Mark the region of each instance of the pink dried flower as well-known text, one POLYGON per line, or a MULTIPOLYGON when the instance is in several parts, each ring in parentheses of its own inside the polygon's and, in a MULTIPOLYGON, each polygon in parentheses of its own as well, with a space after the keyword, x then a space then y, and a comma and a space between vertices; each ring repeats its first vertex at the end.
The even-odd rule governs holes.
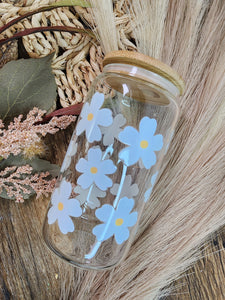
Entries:
POLYGON ((76 116, 67 116, 55 117, 50 120, 48 124, 36 124, 42 121, 42 118, 45 113, 46 112, 35 107, 29 112, 24 120, 22 121, 23 115, 16 117, 13 122, 10 123, 6 130, 2 120, 0 120, 0 157, 6 159, 11 154, 17 155, 22 154, 28 158, 32 158, 33 156, 43 154, 45 149, 44 143, 41 138, 47 134, 47 133, 54 134, 61 129, 64 129, 76 120, 76 116))
POLYGON ((24 166, 17 167, 15 166, 11 167, 7 167, 2 171, 0 173, 0 194, 4 192, 7 194, 8 198, 16 200, 16 202, 24 202, 24 196, 32 196, 35 192, 38 199, 42 196, 47 196, 47 194, 52 192, 56 181, 56 179, 54 178, 50 180, 48 178, 50 174, 48 172, 44 172, 37 174, 32 174, 33 169, 28 164, 24 166))
MULTIPOLYGON (((25 119, 23 119, 23 115, 20 115, 13 120, 6 129, 2 120, 0 118, 0 159, 7 159, 10 154, 16 155, 23 154, 26 158, 30 159, 34 156, 43 154, 45 151, 45 145, 42 139, 47 133, 54 134, 61 129, 64 129, 73 122, 77 118, 74 116, 68 116, 54 117, 46 124, 40 124, 45 113, 46 112, 35 107, 27 115, 25 119)), ((23 166, 13 166, 7 167, 2 171, 0 173, 0 195, 4 193, 6 198, 14 199, 17 202, 24 202, 24 197, 27 198, 35 193, 37 198, 44 196, 53 191, 56 180, 55 178, 51 179, 49 172, 34 173, 32 167, 28 165, 23 166)))

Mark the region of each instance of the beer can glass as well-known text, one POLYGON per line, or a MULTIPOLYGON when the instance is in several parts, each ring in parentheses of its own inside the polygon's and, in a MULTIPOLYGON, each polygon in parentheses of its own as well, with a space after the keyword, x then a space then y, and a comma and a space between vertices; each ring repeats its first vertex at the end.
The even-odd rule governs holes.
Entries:
POLYGON ((113 267, 119 263, 126 255, 133 239, 145 205, 149 200, 153 187, 157 180, 161 165, 175 128, 179 114, 179 105, 178 98, 183 92, 184 84, 179 75, 171 68, 165 64, 155 59, 136 52, 126 51, 115 51, 106 55, 103 64, 103 72, 94 81, 89 91, 78 120, 62 165, 60 173, 47 211, 43 229, 43 233, 46 244, 56 254, 70 263, 79 267, 98 270, 113 267))

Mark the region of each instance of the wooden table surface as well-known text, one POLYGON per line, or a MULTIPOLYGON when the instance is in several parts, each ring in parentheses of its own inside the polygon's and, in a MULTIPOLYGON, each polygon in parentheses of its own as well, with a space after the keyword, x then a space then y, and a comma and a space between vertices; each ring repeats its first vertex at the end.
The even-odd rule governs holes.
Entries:
MULTIPOLYGON (((12 201, 1 199, 0 204, 0 229, 1 235, 0 258, 0 299, 60 299, 60 293, 61 277, 60 260, 48 250, 44 244, 42 237, 42 225, 46 209, 49 199, 33 199, 22 204, 18 204, 12 201)), ((200 260, 177 281, 172 284, 173 290, 172 295, 166 298, 168 300, 173 300, 177 299, 182 300, 204 300, 208 299, 213 300, 225 300, 225 228, 222 228, 220 232, 214 234, 207 245, 202 252, 205 257, 200 260)), ((61 163, 72 132, 72 127, 66 131, 58 133, 53 137, 49 138, 49 156, 52 162, 61 163)), ((69 265, 65 268, 74 268, 69 265)))

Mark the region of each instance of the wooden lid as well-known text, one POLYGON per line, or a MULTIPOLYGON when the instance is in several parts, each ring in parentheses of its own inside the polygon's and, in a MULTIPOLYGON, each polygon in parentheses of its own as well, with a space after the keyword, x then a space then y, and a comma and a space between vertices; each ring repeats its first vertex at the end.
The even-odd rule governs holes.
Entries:
POLYGON ((155 73, 165 78, 174 84, 179 90, 181 95, 183 94, 185 85, 184 86, 184 82, 181 78, 177 72, 167 65, 156 59, 140 53, 132 51, 128 51, 120 50, 119 51, 115 51, 108 53, 105 57, 103 61, 103 66, 105 66, 109 64, 117 63, 126 64, 130 64, 134 66, 140 67, 147 70, 155 73))

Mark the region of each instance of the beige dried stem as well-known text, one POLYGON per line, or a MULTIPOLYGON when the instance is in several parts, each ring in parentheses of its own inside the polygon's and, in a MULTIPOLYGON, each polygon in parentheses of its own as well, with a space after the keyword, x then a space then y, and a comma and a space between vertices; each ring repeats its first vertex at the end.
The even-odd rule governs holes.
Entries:
POLYGON ((118 50, 117 36, 116 27, 113 11, 113 7, 112 0, 91 0, 93 17, 95 22, 94 30, 97 34, 100 43, 102 47, 105 54, 109 52, 114 50, 118 50))
MULTIPOLYGON (((157 299, 165 293, 161 290, 182 273, 198 256, 198 246, 205 241, 209 235, 224 225, 225 207, 224 203, 225 189, 224 175, 225 163, 225 70, 225 33, 224 28, 225 4, 222 0, 207 1, 201 0, 197 1, 193 0, 187 1, 174 0, 167 3, 164 13, 156 11, 162 19, 155 28, 163 39, 158 41, 157 32, 151 33, 149 40, 152 50, 148 54, 156 55, 177 70, 186 81, 186 91, 181 100, 181 116, 170 148, 165 159, 161 173, 152 195, 145 208, 136 237, 128 256, 122 264, 111 271, 99 272, 69 269, 70 274, 66 278, 66 272, 61 298, 66 300, 70 297, 77 299, 105 299, 110 300, 157 299)), ((143 44, 143 49, 147 49, 147 35, 143 44)), ((136 37, 140 50, 142 41, 136 37)), ((136 8, 133 5, 131 19, 136 8)), ((148 21, 142 20, 143 25, 148 21)), ((153 20, 157 20, 156 14, 153 20)))
POLYGON ((134 26, 133 33, 137 47, 138 52, 151 56, 155 58, 160 59, 161 58, 164 36, 164 24, 166 16, 168 4, 168 0, 150 0, 146 1, 134 0, 128 0, 128 11, 134 26))

